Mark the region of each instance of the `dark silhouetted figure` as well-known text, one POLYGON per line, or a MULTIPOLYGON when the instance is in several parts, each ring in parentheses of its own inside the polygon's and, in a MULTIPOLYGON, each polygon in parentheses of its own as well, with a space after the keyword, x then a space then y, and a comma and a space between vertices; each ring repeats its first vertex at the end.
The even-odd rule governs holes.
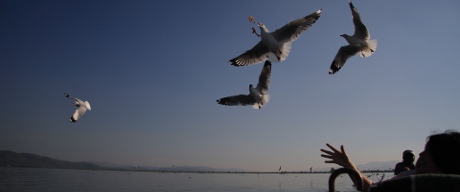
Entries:
POLYGON ((403 157, 402 155, 403 161, 398 163, 397 163, 394 170, 394 174, 396 175, 402 172, 411 170, 415 169, 414 160, 415 162, 415 156, 412 151, 413 150, 405 150, 403 153, 403 157))

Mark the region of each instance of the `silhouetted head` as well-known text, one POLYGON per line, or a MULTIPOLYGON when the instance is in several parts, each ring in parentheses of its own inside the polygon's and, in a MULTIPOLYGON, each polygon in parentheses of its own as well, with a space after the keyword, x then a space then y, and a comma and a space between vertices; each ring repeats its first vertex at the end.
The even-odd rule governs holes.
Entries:
POLYGON ((403 152, 403 156, 402 157, 404 162, 409 163, 407 164, 412 163, 415 161, 415 156, 412 150, 406 150, 403 152))
MULTIPOLYGON (((427 142, 425 148, 425 152, 428 152, 432 159, 434 163, 443 173, 448 174, 460 174, 460 133, 455 131, 448 131, 444 133, 436 134, 432 135, 427 138, 427 142)), ((423 161, 422 164, 423 167, 423 161)))

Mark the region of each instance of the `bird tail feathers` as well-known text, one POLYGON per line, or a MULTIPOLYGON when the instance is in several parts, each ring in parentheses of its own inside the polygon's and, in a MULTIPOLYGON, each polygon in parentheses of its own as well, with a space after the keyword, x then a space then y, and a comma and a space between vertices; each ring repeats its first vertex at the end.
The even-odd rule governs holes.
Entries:
POLYGON ((270 98, 269 94, 264 94, 266 95, 262 95, 261 101, 254 104, 253 107, 255 109, 261 109, 265 103, 266 104, 269 100, 270 98))
POLYGON ((281 53, 282 52, 280 57, 281 57, 280 61, 284 61, 288 56, 290 52, 291 48, 291 42, 287 42, 283 44, 281 49, 281 53))
POLYGON ((264 94, 262 97, 262 103, 264 104, 268 102, 270 98, 270 95, 268 94, 264 94))
POLYGON ((290 52, 291 48, 291 42, 285 42, 287 43, 283 43, 280 47, 281 54, 279 55, 279 59, 278 61, 278 56, 271 52, 267 55, 267 59, 273 63, 280 62, 284 61, 288 56, 290 52))
POLYGON ((368 57, 370 56, 376 51, 377 47, 377 40, 375 39, 371 39, 373 40, 368 40, 367 43, 367 47, 362 50, 361 49, 361 53, 360 56, 363 57, 368 57))

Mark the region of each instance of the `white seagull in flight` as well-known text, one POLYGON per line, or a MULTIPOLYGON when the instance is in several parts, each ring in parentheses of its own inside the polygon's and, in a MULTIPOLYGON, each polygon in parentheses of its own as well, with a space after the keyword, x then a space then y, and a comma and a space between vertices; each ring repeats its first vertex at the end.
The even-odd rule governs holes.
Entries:
POLYGON ((372 55, 376 51, 377 45, 377 40, 375 39, 370 40, 370 35, 367 28, 362 22, 358 11, 353 5, 351 1, 349 1, 349 5, 352 13, 352 17, 355 28, 354 36, 350 36, 346 34, 339 35, 345 38, 349 45, 343 46, 339 49, 331 65, 329 70, 329 74, 333 74, 340 70, 343 66, 347 60, 349 58, 359 53, 361 57, 368 57, 372 55))
POLYGON ((230 106, 240 106, 253 105, 253 109, 260 109, 265 104, 269 101, 269 97, 268 90, 271 72, 271 62, 268 60, 266 60, 260 75, 259 80, 257 87, 254 88, 252 84, 249 85, 249 94, 247 95, 242 94, 238 95, 230 96, 219 99, 217 101, 218 104, 230 106))
POLYGON ((301 33, 305 31, 314 24, 321 14, 322 10, 321 9, 309 15, 292 21, 288 23, 284 26, 275 31, 270 33, 263 23, 257 23, 261 31, 261 39, 252 49, 248 50, 244 53, 230 60, 231 65, 238 66, 247 66, 257 64, 275 56, 279 62, 284 61, 289 54, 291 47, 291 43, 299 37, 301 33))
POLYGON ((91 109, 90 105, 88 101, 83 101, 77 98, 73 97, 66 93, 64 93, 65 97, 74 99, 75 100, 73 103, 74 105, 78 107, 78 108, 72 116, 71 115, 70 122, 75 122, 77 121, 85 114, 86 110, 91 110, 91 109))

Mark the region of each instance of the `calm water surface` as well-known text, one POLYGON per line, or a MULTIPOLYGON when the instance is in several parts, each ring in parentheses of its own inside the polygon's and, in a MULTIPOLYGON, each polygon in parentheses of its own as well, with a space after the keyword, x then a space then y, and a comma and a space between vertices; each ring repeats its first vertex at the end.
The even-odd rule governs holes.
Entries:
MULTIPOLYGON (((226 191, 239 192, 299 192, 328 191, 327 182, 330 174, 232 174, 210 173, 166 173, 148 172, 102 171, 70 170, 52 169, 18 168, 0 168, 0 191, 31 191, 35 192, 42 191, 95 191, 99 192, 136 191, 181 192, 222 192, 226 191)), ((336 183, 337 190, 342 191, 357 191, 352 188, 352 183, 349 177, 346 176, 337 178, 336 183)))

